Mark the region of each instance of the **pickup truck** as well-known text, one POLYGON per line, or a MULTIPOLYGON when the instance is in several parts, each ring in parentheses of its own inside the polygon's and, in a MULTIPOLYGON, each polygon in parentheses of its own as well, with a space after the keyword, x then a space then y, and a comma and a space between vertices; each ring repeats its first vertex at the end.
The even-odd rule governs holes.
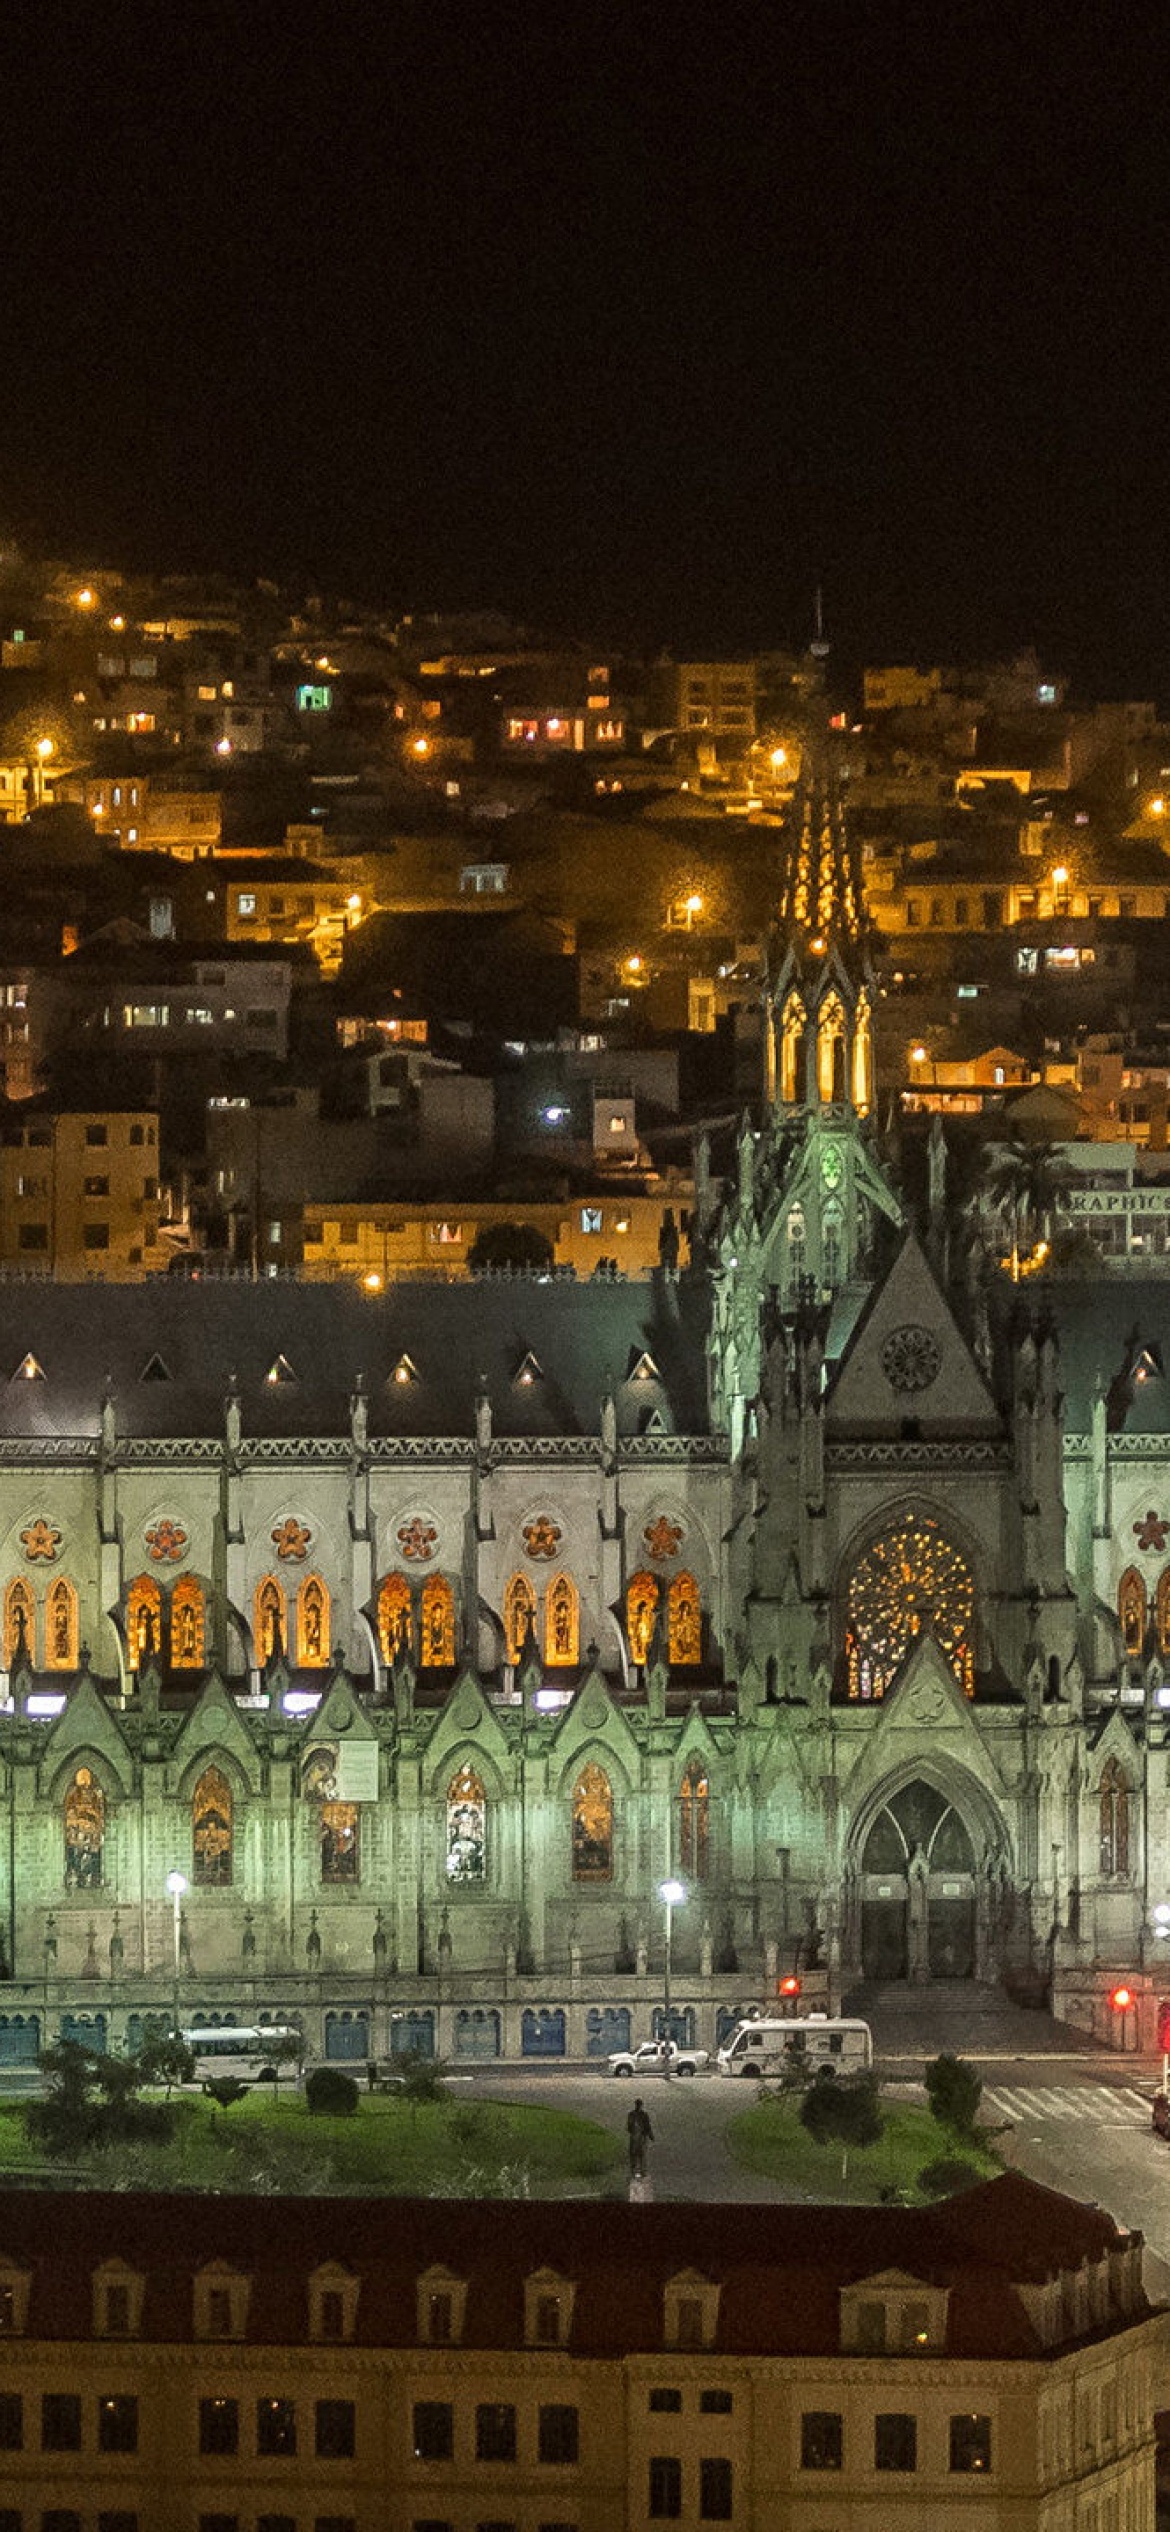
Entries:
POLYGON ((608 2070, 613 2076, 623 2077, 664 2075, 668 2073, 682 2077, 691 2077, 709 2064, 709 2052, 703 2049, 681 2046, 675 2042, 647 2041, 634 2050, 611 2054, 608 2060, 608 2070))

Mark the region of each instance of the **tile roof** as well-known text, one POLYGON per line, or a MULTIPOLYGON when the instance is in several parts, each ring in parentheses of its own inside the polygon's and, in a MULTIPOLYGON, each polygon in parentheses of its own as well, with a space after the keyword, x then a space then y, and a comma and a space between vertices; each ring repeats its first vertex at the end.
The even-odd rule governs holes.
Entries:
MULTIPOLYGON (((259 2343, 286 2344, 306 2335, 307 2279, 317 2266, 337 2262, 360 2279, 356 2342, 375 2347, 415 2344, 417 2279, 431 2267, 445 2267, 468 2285, 463 2345, 482 2348, 523 2344, 524 2278, 546 2267, 576 2283, 571 2349, 587 2357, 662 2351, 664 2286, 688 2269, 721 2286, 716 2348, 725 2354, 830 2355, 840 2348, 840 2289, 893 2269, 949 2289, 947 2355, 1035 2358, 1043 2345, 1015 2288, 1100 2261, 1127 2240, 1109 2216, 1014 2174, 1005 2174, 933 2209, 915 2210, 829 2206, 548 2203, 332 2198, 282 2199, 278 2226, 268 2200, 207 2194, 0 2192, 0 2260, 32 2271, 27 2335, 49 2339, 87 2337, 91 2328, 91 2272, 108 2259, 122 2259, 146 2276, 142 2337, 172 2342, 192 2336, 193 2279, 204 2265, 220 2260, 252 2277, 246 2337, 259 2343)), ((1139 2294, 1129 2322, 1150 2309, 1139 2294)))

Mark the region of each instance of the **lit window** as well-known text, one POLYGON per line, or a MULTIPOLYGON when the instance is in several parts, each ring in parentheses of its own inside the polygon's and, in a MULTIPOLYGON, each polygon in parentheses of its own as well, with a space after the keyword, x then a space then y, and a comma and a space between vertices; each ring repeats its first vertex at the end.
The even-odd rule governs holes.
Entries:
POLYGON ((580 1212, 580 1228, 582 1233, 588 1235, 600 1235, 603 1228, 603 1209, 595 1206, 583 1206, 580 1212))

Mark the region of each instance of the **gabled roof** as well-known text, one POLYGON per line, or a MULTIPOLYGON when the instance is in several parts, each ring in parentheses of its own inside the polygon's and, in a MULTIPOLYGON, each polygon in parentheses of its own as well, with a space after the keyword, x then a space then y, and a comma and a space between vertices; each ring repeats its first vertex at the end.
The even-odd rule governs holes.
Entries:
POLYGON ((472 1436, 481 1375, 500 1437, 596 1434, 606 1390, 614 1391, 619 1434, 637 1435, 656 1414, 667 1432, 702 1434, 708 1430, 704 1349, 707 1299, 698 1284, 647 1281, 579 1283, 512 1277, 461 1282, 395 1283, 380 1295, 320 1283, 165 1280, 139 1286, 0 1284, 0 1435, 96 1438, 106 1377, 112 1384, 120 1436, 221 1437, 229 1372, 238 1382, 244 1436, 345 1436, 356 1377, 364 1374, 370 1436, 472 1436), (659 1376, 627 1383, 628 1365, 646 1353, 659 1376), (163 1359, 170 1379, 142 1378, 152 1354, 163 1359), (540 1373, 523 1383, 516 1374, 531 1355, 540 1373), (11 1376, 28 1356, 44 1376, 11 1376), (405 1357, 413 1376, 394 1379, 405 1357))

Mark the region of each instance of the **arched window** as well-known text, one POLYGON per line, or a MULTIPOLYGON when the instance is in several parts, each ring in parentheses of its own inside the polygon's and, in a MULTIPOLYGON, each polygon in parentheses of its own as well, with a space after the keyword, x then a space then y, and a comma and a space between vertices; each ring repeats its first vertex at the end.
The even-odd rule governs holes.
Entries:
POLYGON ((858 998, 853 1045, 852 1082, 852 1103, 860 1115, 867 1114, 872 1104, 873 1094, 873 1060, 871 1015, 868 997, 864 992, 858 998))
POLYGON ((849 1581, 846 1609, 846 1639, 849 1696, 854 1699, 881 1699, 918 1637, 930 1633, 968 1697, 974 1690, 974 1587, 969 1565, 930 1516, 905 1515, 884 1532, 862 1556, 849 1581))
POLYGON ((446 1800, 446 1847, 445 1868, 448 1881, 462 1885, 482 1883, 486 1876, 486 1804, 483 1784, 471 1765, 464 1765, 449 1783, 446 1800))
POLYGON ((583 1769, 574 1788, 572 1799, 572 1877, 575 1882, 609 1882, 613 1876, 613 1795, 609 1778, 600 1766, 590 1761, 583 1769))
POLYGON ((431 1574, 424 1583, 421 1598, 420 1657, 422 1665, 433 1667, 452 1666, 455 1661, 455 1602, 451 1585, 442 1575, 431 1574))
POLYGON ((840 1103, 846 1098, 846 1076, 845 1011, 839 996, 831 992, 821 1007, 817 1031, 817 1082, 819 1098, 823 1104, 840 1103))
POLYGON ((254 1651, 257 1664, 262 1668, 270 1661, 285 1654, 287 1649, 287 1615, 285 1593, 281 1584, 274 1576, 266 1576, 257 1586, 254 1602, 254 1651))
POLYGON ((11 1669, 22 1639, 25 1654, 30 1665, 35 1664, 35 1600, 32 1587, 24 1577, 18 1577, 9 1583, 4 1594, 3 1619, 3 1652, 5 1670, 11 1669))
POLYGON ((53 1670, 76 1670, 79 1657, 79 1630, 78 1595, 72 1583, 66 1577, 58 1577, 50 1587, 46 1600, 45 1661, 47 1668, 53 1670))
POLYGON ((106 1804, 104 1793, 88 1767, 79 1766, 65 1796, 64 1809, 65 1886, 70 1889, 93 1889, 102 1884, 106 1804))
POLYGON ((671 1665, 694 1666, 700 1663, 702 1656, 702 1612, 697 1582, 692 1574, 682 1570, 671 1580, 668 1592, 668 1657, 671 1665))
POLYGON ((202 1887, 228 1887, 233 1880, 233 1797, 229 1781, 217 1766, 211 1764, 201 1776, 195 1789, 192 1806, 193 1876, 196 1885, 202 1887))
POLYGON ((193 1576, 184 1575, 177 1582, 171 1596, 170 1621, 171 1664, 176 1669, 200 1669, 204 1665, 206 1628, 204 1595, 201 1585, 193 1576))
POLYGON ((708 1873, 709 1780, 705 1768, 698 1759, 692 1759, 685 1770, 679 1790, 679 1869, 689 1880, 706 1881, 708 1873))
POLYGON ((800 1049, 807 1018, 804 1006, 798 995, 792 994, 785 1005, 781 1024, 780 1043, 780 1095, 783 1102, 793 1105, 803 1097, 803 1087, 800 1080, 800 1049))
POLYGON ((512 1576, 506 1587, 504 1598, 504 1624, 507 1660, 515 1666, 522 1658, 529 1631, 535 1628, 536 1612, 536 1593, 527 1575, 518 1572, 512 1576))
POLYGON ((1101 1776, 1099 1792, 1099 1870, 1103 1877, 1126 1876, 1129 1868, 1129 1779, 1115 1758, 1106 1763, 1101 1776))
POLYGON ((1159 1652, 1164 1660, 1170 1653, 1170 1567, 1166 1567, 1158 1582, 1155 1598, 1156 1630, 1159 1652))
POLYGON ((328 1802, 321 1807, 321 1881, 332 1885, 357 1883, 360 1877, 360 1812, 356 1803, 328 1802))
POLYGON ((1140 1656, 1144 1644, 1147 1615, 1147 1595, 1143 1578, 1135 1567, 1131 1567, 1123 1574, 1118 1590, 1118 1612, 1124 1650, 1130 1656, 1140 1656))
POLYGON ((410 1585, 403 1574, 395 1572, 387 1576, 381 1586, 378 1599, 378 1636, 383 1659, 389 1666, 401 1650, 411 1648, 413 1637, 412 1604, 410 1585))
POLYGON ((627 1587, 626 1602, 627 1633, 631 1655, 636 1664, 644 1664, 648 1658, 656 1621, 659 1598, 659 1583, 654 1574, 640 1570, 632 1576, 627 1587))
POLYGON ((302 1581, 297 1592, 297 1662, 302 1667, 327 1667, 330 1657, 330 1595, 321 1577, 310 1573, 302 1581))
POLYGON ((545 1598, 545 1662, 550 1667, 576 1664, 579 1659, 579 1604, 577 1591, 571 1577, 561 1572, 550 1581, 545 1598))
POLYGON ((129 1668, 136 1672, 148 1659, 160 1655, 162 1639, 162 1601, 160 1587, 152 1577, 143 1575, 131 1584, 127 1602, 127 1639, 129 1668))

